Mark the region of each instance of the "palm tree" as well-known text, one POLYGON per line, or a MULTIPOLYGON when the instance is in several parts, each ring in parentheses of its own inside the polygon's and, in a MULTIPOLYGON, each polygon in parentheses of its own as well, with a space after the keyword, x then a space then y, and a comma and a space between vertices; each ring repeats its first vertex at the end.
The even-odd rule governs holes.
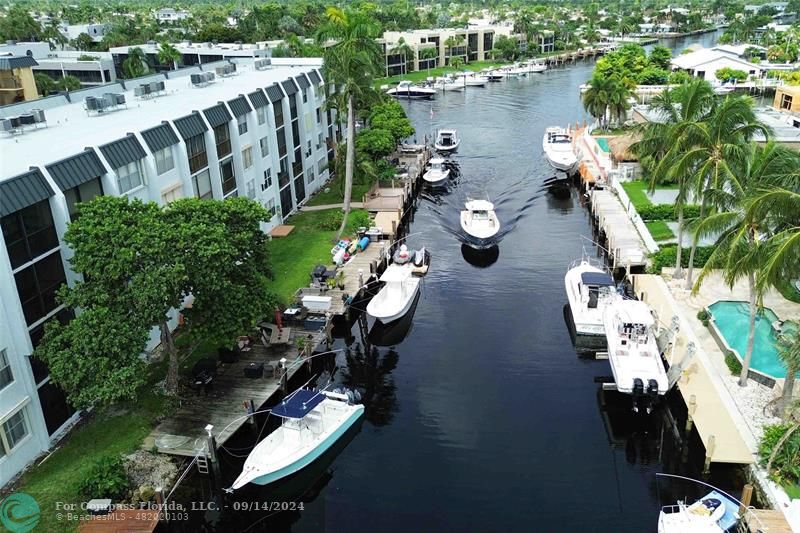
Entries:
POLYGON ((142 76, 149 72, 149 68, 146 54, 144 52, 140 47, 134 47, 129 49, 128 56, 123 62, 123 70, 127 78, 130 79, 142 76))
POLYGON ((589 82, 589 86, 582 96, 582 101, 585 109, 592 116, 598 119, 601 128, 607 127, 611 121, 620 122, 630 107, 628 100, 631 94, 627 86, 620 80, 614 77, 608 77, 594 76, 589 82))
POLYGON ((390 51, 391 54, 404 56, 405 60, 403 71, 405 75, 408 71, 408 63, 413 60, 414 50, 407 43, 403 37, 400 37, 397 43, 390 51))
POLYGON ((76 76, 67 75, 60 79, 55 82, 55 86, 60 90, 68 92, 78 90, 82 87, 80 80, 76 76))
POLYGON ((794 181, 794 186, 790 183, 765 187, 755 194, 749 208, 753 217, 770 218, 773 231, 765 243, 769 251, 764 267, 762 280, 766 283, 774 284, 800 278, 800 170, 800 156, 795 155, 795 165, 793 173, 789 174, 783 181, 794 181))
POLYGON ((690 177, 694 170, 686 159, 681 166, 677 164, 683 154, 690 146, 687 142, 685 131, 704 120, 713 104, 714 94, 710 84, 701 79, 696 79, 674 89, 667 90, 653 98, 651 106, 652 112, 664 119, 647 123, 643 128, 643 138, 631 146, 631 150, 639 156, 643 166, 651 176, 650 189, 654 190, 657 180, 665 178, 674 181, 678 186, 678 195, 675 201, 678 220, 677 237, 676 264, 673 278, 682 277, 682 247, 684 226, 684 207, 688 199, 691 184, 690 177))
POLYGON ((46 97, 56 89, 56 83, 51 77, 46 74, 40 73, 35 73, 34 78, 37 89, 39 93, 42 97, 46 97))
POLYGON ((159 49, 157 55, 158 61, 163 64, 172 63, 173 70, 178 70, 178 61, 183 57, 180 51, 170 44, 166 42, 161 42, 159 45, 159 49))
POLYGON ((434 59, 438 58, 438 50, 432 46, 427 48, 421 48, 418 53, 419 60, 425 60, 427 65, 429 71, 430 69, 430 64, 427 60, 434 59))
POLYGON ((793 401, 793 393, 795 382, 797 375, 800 371, 800 333, 793 333, 795 334, 781 336, 778 341, 778 354, 786 369, 786 375, 781 398, 778 410, 778 414, 786 421, 790 412, 790 407, 793 401))
POLYGON ((758 216, 757 212, 748 208, 749 202, 760 187, 774 182, 794 170, 790 166, 796 161, 788 152, 788 148, 771 141, 762 147, 752 143, 744 146, 745 156, 729 166, 730 174, 729 179, 715 183, 704 193, 718 210, 699 222, 697 235, 719 234, 715 246, 693 288, 697 292, 708 274, 715 269, 721 269, 724 281, 731 287, 740 279, 747 278, 750 308, 747 345, 739 381, 739 386, 746 386, 754 347, 756 314, 760 306, 767 286, 762 280, 768 248, 762 236, 769 232, 768 219, 758 216))
POLYGON ((344 216, 336 238, 338 241, 345 229, 350 211, 355 157, 354 151, 355 139, 355 120, 356 106, 367 101, 374 91, 373 86, 373 77, 378 75, 382 57, 382 53, 375 40, 380 30, 379 25, 367 15, 358 11, 345 11, 333 6, 326 9, 326 21, 317 34, 318 41, 322 44, 328 44, 324 51, 324 66, 327 80, 335 86, 338 91, 333 103, 341 109, 347 107, 347 136, 345 173, 344 216))

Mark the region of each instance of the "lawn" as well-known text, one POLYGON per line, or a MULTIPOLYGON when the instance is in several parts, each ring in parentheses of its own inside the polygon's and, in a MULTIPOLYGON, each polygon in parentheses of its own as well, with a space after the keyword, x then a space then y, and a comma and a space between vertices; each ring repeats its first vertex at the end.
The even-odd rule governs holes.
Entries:
POLYGON ((675 238, 675 234, 665 221, 659 220, 645 223, 645 225, 655 241, 663 241, 670 240, 675 238))
POLYGON ((463 65, 457 69, 450 67, 441 67, 411 72, 406 74, 376 79, 376 86, 387 85, 394 85, 403 80, 415 82, 423 81, 430 77, 437 77, 447 73, 451 73, 460 72, 466 70, 475 71, 479 71, 486 68, 493 68, 508 64, 508 62, 500 61, 475 61, 463 65))
MULTIPOLYGON (((330 221, 339 210, 333 209, 322 211, 309 211, 299 213, 286 220, 284 224, 296 226, 288 237, 274 239, 269 243, 270 259, 275 277, 269 287, 279 298, 281 302, 288 303, 297 289, 308 285, 310 272, 317 264, 332 265, 330 252, 337 229, 326 229, 323 224, 330 221)), ((367 213, 363 210, 353 210, 350 216, 350 225, 353 226, 353 219, 356 213, 367 213)))
MULTIPOLYGON (((649 184, 642 180, 636 180, 623 183, 622 186, 631 201, 637 209, 643 206, 648 206, 652 205, 647 194, 649 184)), ((655 189, 669 190, 667 189, 676 189, 679 187, 674 184, 658 184, 655 189)))
MULTIPOLYGON (((305 204, 311 206, 339 204, 343 202, 343 193, 341 184, 344 178, 337 176, 322 187, 309 201, 305 204), (324 189, 330 189, 326 192, 324 189)), ((372 184, 360 184, 354 183, 352 190, 352 201, 356 202, 360 202, 369 189, 372 184)))

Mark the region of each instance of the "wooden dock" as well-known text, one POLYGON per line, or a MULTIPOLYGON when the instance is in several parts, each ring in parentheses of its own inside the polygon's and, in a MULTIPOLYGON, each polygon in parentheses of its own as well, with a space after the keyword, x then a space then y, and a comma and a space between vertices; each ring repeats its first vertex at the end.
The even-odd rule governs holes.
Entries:
POLYGON ((613 269, 645 266, 647 262, 648 250, 637 229, 617 197, 609 189, 592 189, 591 194, 591 211, 597 223, 598 229, 604 233, 608 250, 611 256, 613 269))
POLYGON ((745 524, 750 532, 789 533, 793 531, 782 511, 778 510, 756 509, 750 509, 745 516, 745 524))

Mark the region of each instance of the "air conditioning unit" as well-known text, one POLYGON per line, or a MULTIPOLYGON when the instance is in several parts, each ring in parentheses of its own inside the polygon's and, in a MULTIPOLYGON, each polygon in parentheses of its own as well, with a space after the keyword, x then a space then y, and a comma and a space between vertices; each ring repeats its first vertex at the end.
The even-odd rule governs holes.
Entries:
POLYGON ((149 84, 150 92, 157 92, 159 91, 159 87, 158 82, 150 82, 149 84))
POLYGON ((39 109, 32 109, 31 112, 33 114, 35 122, 38 123, 46 122, 45 114, 43 110, 39 109))
POLYGON ((99 108, 98 99, 94 97, 90 96, 89 96, 85 98, 85 103, 87 111, 88 110, 98 110, 99 108))
POLYGON ((163 81, 159 81, 158 80, 157 85, 159 91, 164 91, 165 89, 165 82, 163 81))
POLYGON ((254 68, 257 70, 265 70, 271 67, 271 59, 269 58, 262 58, 264 59, 259 59, 254 61, 254 68))
POLYGON ((141 85, 134 88, 134 96, 137 97, 142 97, 146 95, 146 91, 150 89, 148 88, 150 87, 141 85))
POLYGON ((123 105, 126 103, 126 99, 124 94, 119 93, 115 93, 113 94, 115 101, 116 105, 123 105))
POLYGON ((35 121, 33 114, 23 114, 19 117, 22 125, 32 125, 36 122, 35 121))

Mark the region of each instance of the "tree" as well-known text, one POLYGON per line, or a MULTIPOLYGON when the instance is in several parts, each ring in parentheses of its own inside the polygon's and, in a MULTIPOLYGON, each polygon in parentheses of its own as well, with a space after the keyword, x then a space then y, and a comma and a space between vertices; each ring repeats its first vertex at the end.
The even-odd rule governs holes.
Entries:
POLYGON ((78 35, 72 42, 72 46, 81 51, 87 51, 92 49, 94 44, 93 38, 84 32, 78 35))
POLYGON ((403 56, 405 60, 403 70, 403 74, 408 73, 408 63, 413 61, 414 50, 408 45, 403 37, 400 37, 397 43, 390 51, 391 54, 399 55, 403 56))
POLYGON ((732 81, 738 82, 742 82, 746 80, 748 75, 747 73, 741 70, 738 70, 727 67, 719 69, 715 72, 715 77, 719 80, 723 82, 732 81))
POLYGON ((624 117, 626 112, 630 107, 628 100, 632 94, 625 84, 615 77, 603 77, 595 76, 589 81, 587 90, 582 95, 582 100, 584 107, 588 113, 599 121, 601 128, 607 127, 612 120, 618 122, 624 117))
POLYGON ((669 72, 672 58, 672 54, 671 50, 663 46, 657 45, 652 49, 648 58, 648 63, 658 68, 668 71, 669 72))
POLYGON ((784 334, 778 340, 778 354, 786 369, 786 375, 781 398, 778 409, 778 414, 786 421, 790 412, 790 408, 793 401, 793 394, 795 383, 798 373, 800 373, 800 333, 796 332, 793 334, 784 334))
POLYGON ((399 143, 403 140, 413 135, 415 130, 410 121, 407 117, 404 109, 400 103, 393 99, 388 99, 380 104, 373 106, 370 114, 368 118, 370 126, 374 128, 379 128, 388 131, 392 136, 395 144, 399 143))
POLYGON ((749 205, 750 217, 770 220, 772 231, 765 243, 767 252, 761 279, 762 283, 772 285, 800 278, 800 184, 800 156, 795 155, 794 170, 783 178, 778 184, 766 185, 757 191, 749 205))
POLYGON ((56 82, 49 76, 45 74, 41 73, 35 73, 34 78, 38 93, 42 96, 47 96, 56 90, 56 82))
POLYGON ((0 17, 0 40, 4 41, 11 40, 37 42, 42 40, 42 27, 30 15, 26 7, 22 5, 16 4, 11 6, 3 17, 0 17))
POLYGON ((146 75, 149 71, 149 67, 146 54, 144 52, 140 47, 134 47, 129 49, 127 58, 123 62, 123 69, 126 78, 131 79, 146 75))
POLYGON ((378 128, 367 128, 360 131, 357 136, 355 144, 357 151, 364 153, 375 159, 387 156, 394 150, 396 146, 393 136, 389 131, 378 128))
POLYGON ((496 39, 491 53, 494 57, 498 56, 506 60, 515 60, 519 53, 519 49, 517 41, 514 39, 501 34, 496 39))
POLYGON ((367 101, 374 94, 373 79, 378 73, 383 60, 382 53, 375 40, 379 31, 379 27, 372 18, 358 11, 346 11, 330 6, 326 11, 326 22, 317 34, 318 43, 323 44, 332 41, 331 45, 326 47, 324 53, 326 80, 336 86, 337 94, 333 99, 333 105, 347 109, 347 138, 345 172, 344 217, 336 238, 338 240, 345 229, 350 209, 355 158, 355 118, 356 106, 367 101))
POLYGON ((55 49, 59 45, 63 51, 64 45, 68 43, 67 37, 63 34, 61 32, 59 28, 59 21, 56 19, 52 19, 43 29, 41 35, 43 39, 47 40, 50 44, 51 49, 55 49))
POLYGON ((68 75, 60 79, 55 82, 55 85, 59 90, 68 92, 78 90, 82 87, 80 80, 76 77, 68 75))
POLYGON ((157 57, 159 62, 163 64, 172 64, 173 70, 178 70, 178 61, 181 60, 182 56, 181 52, 167 42, 160 42, 157 57))

